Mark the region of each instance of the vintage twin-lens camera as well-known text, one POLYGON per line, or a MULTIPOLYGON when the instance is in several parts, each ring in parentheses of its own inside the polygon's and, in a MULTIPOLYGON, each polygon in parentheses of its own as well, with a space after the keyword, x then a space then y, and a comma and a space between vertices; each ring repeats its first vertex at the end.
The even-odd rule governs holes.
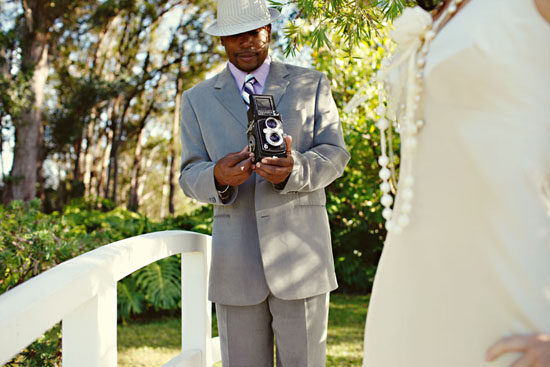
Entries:
POLYGON ((286 144, 284 138, 282 119, 280 115, 276 110, 273 97, 270 95, 257 95, 252 94, 250 97, 250 104, 248 112, 248 128, 247 130, 249 151, 254 153, 254 164, 265 157, 286 157, 286 144))

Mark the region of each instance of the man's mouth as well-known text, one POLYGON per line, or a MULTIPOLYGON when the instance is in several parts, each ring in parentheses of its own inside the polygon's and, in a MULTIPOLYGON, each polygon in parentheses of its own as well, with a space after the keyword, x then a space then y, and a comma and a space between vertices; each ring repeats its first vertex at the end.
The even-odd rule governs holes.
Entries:
POLYGON ((243 52, 237 54, 237 57, 244 61, 250 61, 256 57, 257 55, 256 53, 250 52, 243 52))

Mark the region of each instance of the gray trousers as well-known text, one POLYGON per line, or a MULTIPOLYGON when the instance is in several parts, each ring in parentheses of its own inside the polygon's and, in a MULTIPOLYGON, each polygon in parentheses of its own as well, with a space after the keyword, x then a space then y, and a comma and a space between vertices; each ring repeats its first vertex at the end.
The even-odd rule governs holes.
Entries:
POLYGON ((274 336, 275 338, 277 367, 324 367, 326 362, 326 344, 329 303, 329 293, 305 299, 297 300, 282 300, 270 294, 266 300, 259 304, 250 306, 233 306, 216 304, 217 319, 221 345, 222 367, 274 367, 274 336))

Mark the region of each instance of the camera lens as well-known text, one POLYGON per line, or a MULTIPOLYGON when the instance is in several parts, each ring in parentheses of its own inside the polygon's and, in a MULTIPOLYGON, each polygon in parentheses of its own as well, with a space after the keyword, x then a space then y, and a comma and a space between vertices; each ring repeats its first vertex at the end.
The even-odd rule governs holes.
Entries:
POLYGON ((276 147, 277 146, 281 146, 284 142, 282 135, 278 132, 274 131, 271 132, 266 134, 266 139, 268 143, 272 146, 276 147))
POLYGON ((274 129, 278 127, 279 126, 279 122, 273 118, 267 118, 265 123, 268 128, 274 129))

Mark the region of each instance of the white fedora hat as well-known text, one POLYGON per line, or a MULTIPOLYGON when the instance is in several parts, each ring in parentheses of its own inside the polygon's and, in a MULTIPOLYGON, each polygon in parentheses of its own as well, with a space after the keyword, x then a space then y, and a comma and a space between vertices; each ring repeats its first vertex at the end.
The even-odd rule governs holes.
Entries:
POLYGON ((268 8, 265 0, 218 0, 217 11, 217 19, 210 26, 206 27, 205 32, 214 36, 227 36, 234 35, 250 31, 262 27, 275 21, 280 15, 279 11, 273 8, 268 8))

